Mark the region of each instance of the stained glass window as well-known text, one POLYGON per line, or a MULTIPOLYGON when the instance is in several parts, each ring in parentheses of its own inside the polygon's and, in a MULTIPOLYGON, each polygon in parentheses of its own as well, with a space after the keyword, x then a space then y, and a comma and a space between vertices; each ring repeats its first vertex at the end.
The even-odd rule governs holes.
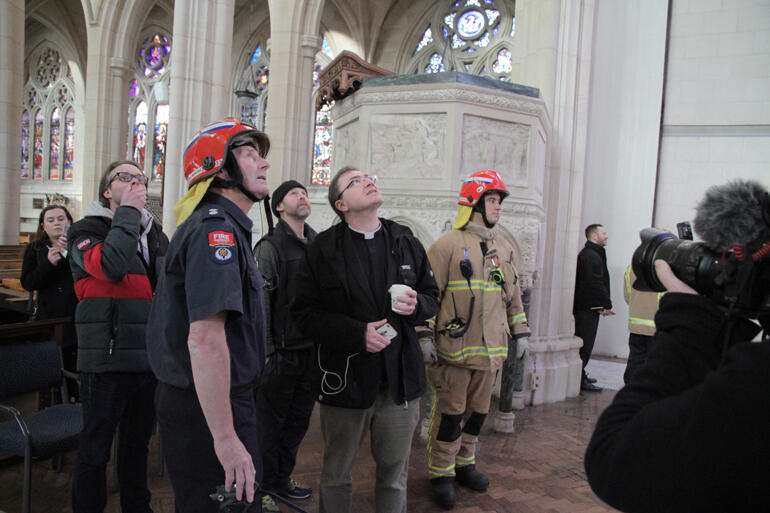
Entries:
MULTIPOLYGON (((168 72, 172 48, 170 36, 160 32, 151 32, 148 37, 143 37, 136 50, 136 58, 133 78, 130 82, 128 90, 129 100, 128 119, 126 136, 127 142, 126 157, 136 162, 150 179, 161 179, 164 175, 169 112, 168 105, 160 105, 153 92, 155 87, 171 88, 168 72)), ((255 50, 261 53, 261 46, 255 50)))
POLYGON ((475 45, 482 48, 487 47, 490 41, 490 33, 486 32, 483 37, 482 37, 473 43, 475 45))
POLYGON ((144 101, 140 101, 136 107, 134 121, 134 143, 133 160, 139 164, 144 170, 147 129, 147 105, 144 101))
POLYGON ((167 36, 160 34, 156 34, 146 40, 139 52, 139 65, 143 70, 144 76, 151 79, 156 79, 165 73, 171 51, 171 47, 167 36))
POLYGON ((328 43, 327 39, 324 37, 322 41, 322 50, 329 58, 333 59, 334 57, 334 53, 328 43))
POLYGON ((70 107, 66 110, 65 119, 64 157, 64 164, 63 179, 70 182, 73 178, 74 146, 75 118, 74 108, 70 107))
POLYGON ((21 178, 26 179, 30 178, 29 163, 29 148, 30 126, 30 117, 29 112, 25 109, 22 114, 22 127, 21 134, 22 138, 21 145, 21 178))
POLYGON ((497 54, 504 47, 509 53, 513 44, 512 38, 515 31, 514 0, 451 0, 447 2, 434 2, 435 7, 424 18, 430 22, 427 27, 414 36, 414 54, 405 65, 405 71, 433 73, 449 70, 457 70, 484 75, 497 79, 503 74, 511 75, 514 69, 512 58, 501 57, 497 54), (497 62, 496 68, 504 71, 493 71, 492 62, 497 62))
POLYGON ((59 162, 61 146, 60 143, 60 113, 59 108, 54 108, 51 115, 50 122, 50 145, 49 168, 48 178, 52 180, 59 180, 59 162))
POLYGON ((41 109, 38 109, 35 114, 35 125, 33 153, 34 157, 33 178, 37 180, 42 179, 42 169, 44 148, 43 143, 43 139, 44 117, 41 109))
POLYGON ((254 86, 258 94, 262 92, 267 89, 269 80, 269 68, 266 66, 262 66, 258 72, 255 78, 254 86))
POLYGON ((332 102, 331 105, 327 104, 316 112, 316 119, 314 141, 313 167, 312 172, 311 183, 315 185, 328 185, 331 177, 331 161, 333 146, 333 124, 331 116, 331 108, 335 102, 332 102))
POLYGON ((425 67, 425 73, 433 73, 444 72, 445 68, 442 57, 438 54, 434 53, 430 58, 429 64, 425 67))
POLYGON ((31 59, 24 88, 24 109, 22 113, 21 169, 20 174, 22 179, 47 180, 60 180, 64 178, 64 166, 69 165, 68 175, 72 178, 73 153, 66 154, 67 145, 74 146, 73 135, 67 140, 67 133, 74 134, 75 113, 73 107, 74 99, 71 69, 57 49, 44 47, 39 54, 31 59))
POLYGON ((262 125, 262 129, 263 131, 267 129, 266 121, 267 117, 268 102, 268 98, 266 97, 263 104, 262 125))
POLYGON ((502 49, 497 53, 497 58, 494 62, 492 66, 493 72, 498 73, 509 73, 512 69, 511 52, 506 49, 502 49))
POLYGON ((135 79, 131 81, 129 89, 129 96, 131 97, 135 97, 139 95, 139 88, 138 81, 135 79))
POLYGON ((154 136, 153 149, 153 157, 152 178, 159 178, 163 176, 165 165, 167 130, 168 126, 169 110, 168 105, 159 105, 156 110, 154 136))
POLYGON ((457 25, 458 32, 463 38, 471 39, 479 35, 486 28, 486 21, 483 13, 477 10, 470 10, 462 14, 459 19, 457 25))
POLYGON ((418 44, 416 48, 415 53, 420 51, 426 46, 433 41, 432 34, 429 26, 424 33, 422 39, 418 44))
POLYGON ((261 45, 258 45, 255 50, 251 58, 251 63, 253 63, 259 59, 262 55, 262 49, 261 45))
POLYGON ((241 106, 241 112, 240 119, 247 124, 254 126, 258 126, 257 119, 258 119, 259 103, 255 98, 255 100, 241 106))

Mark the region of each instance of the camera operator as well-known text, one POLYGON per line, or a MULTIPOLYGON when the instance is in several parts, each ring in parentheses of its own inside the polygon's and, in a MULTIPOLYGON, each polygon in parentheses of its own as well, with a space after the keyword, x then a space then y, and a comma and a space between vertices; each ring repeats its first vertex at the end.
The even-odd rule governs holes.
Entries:
MULTIPOLYGON (((686 270, 674 262, 681 254, 663 260, 649 259, 655 277, 669 292, 661 300, 656 318, 655 344, 646 362, 600 417, 587 450, 585 463, 588 480, 595 493, 612 506, 626 512, 675 511, 766 511, 770 504, 770 343, 767 337, 770 259, 770 197, 756 182, 736 182, 708 190, 706 198, 699 206, 694 228, 715 253, 727 254, 727 230, 735 228, 732 240, 741 242, 750 252, 743 261, 742 248, 729 250, 753 270, 741 291, 759 300, 748 308, 743 302, 738 309, 715 299, 715 294, 700 295, 691 285, 679 279, 686 270), (760 343, 750 342, 761 329, 748 317, 757 317, 766 331, 760 343), (739 197, 732 210, 723 203, 739 197), (744 223, 753 207, 754 223, 744 223)), ((712 258, 712 266, 724 265, 725 259, 712 258)))

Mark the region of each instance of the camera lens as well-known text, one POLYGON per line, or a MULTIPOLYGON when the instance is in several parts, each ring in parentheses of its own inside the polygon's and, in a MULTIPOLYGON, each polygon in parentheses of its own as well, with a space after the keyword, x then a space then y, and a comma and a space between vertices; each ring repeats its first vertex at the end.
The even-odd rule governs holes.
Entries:
POLYGON ((668 263, 677 277, 684 282, 703 294, 709 294, 715 286, 715 278, 720 274, 722 267, 718 257, 702 243, 679 239, 672 234, 647 227, 640 232, 642 243, 633 254, 632 265, 638 281, 633 286, 639 290, 649 290, 660 292, 665 290, 655 271, 654 264, 655 260, 663 260, 668 263))

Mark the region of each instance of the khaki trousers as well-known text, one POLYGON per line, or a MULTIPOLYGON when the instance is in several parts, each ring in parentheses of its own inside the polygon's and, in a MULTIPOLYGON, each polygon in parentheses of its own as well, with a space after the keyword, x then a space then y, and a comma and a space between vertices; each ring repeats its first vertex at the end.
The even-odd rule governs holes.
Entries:
POLYGON ((435 391, 435 400, 431 418, 430 435, 428 443, 428 470, 430 477, 455 476, 455 466, 475 465, 475 451, 481 424, 488 413, 497 370, 477 370, 438 363, 428 366, 428 377, 435 391))
POLYGON ((319 502, 319 513, 351 513, 352 486, 351 471, 360 446, 366 435, 370 433, 371 452, 376 464, 375 499, 375 513, 406 513, 406 491, 408 466, 412 437, 420 415, 419 399, 400 405, 395 404, 387 390, 379 391, 374 405, 366 409, 343 408, 320 404, 320 419, 324 442, 323 466, 321 476, 319 502))

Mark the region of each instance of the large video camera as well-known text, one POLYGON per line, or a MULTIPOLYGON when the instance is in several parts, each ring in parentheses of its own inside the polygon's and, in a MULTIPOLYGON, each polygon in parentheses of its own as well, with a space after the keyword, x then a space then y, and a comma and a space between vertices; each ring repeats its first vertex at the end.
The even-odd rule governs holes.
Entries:
POLYGON ((695 230, 705 242, 698 242, 679 239, 673 234, 649 227, 640 231, 641 244, 633 253, 632 266, 637 279, 633 285, 636 290, 661 292, 665 289, 655 273, 654 261, 661 259, 667 262, 677 277, 701 294, 708 297, 734 314, 743 317, 755 318, 770 313, 770 196, 758 183, 737 181, 709 189, 704 199, 698 206, 695 221, 695 230))

